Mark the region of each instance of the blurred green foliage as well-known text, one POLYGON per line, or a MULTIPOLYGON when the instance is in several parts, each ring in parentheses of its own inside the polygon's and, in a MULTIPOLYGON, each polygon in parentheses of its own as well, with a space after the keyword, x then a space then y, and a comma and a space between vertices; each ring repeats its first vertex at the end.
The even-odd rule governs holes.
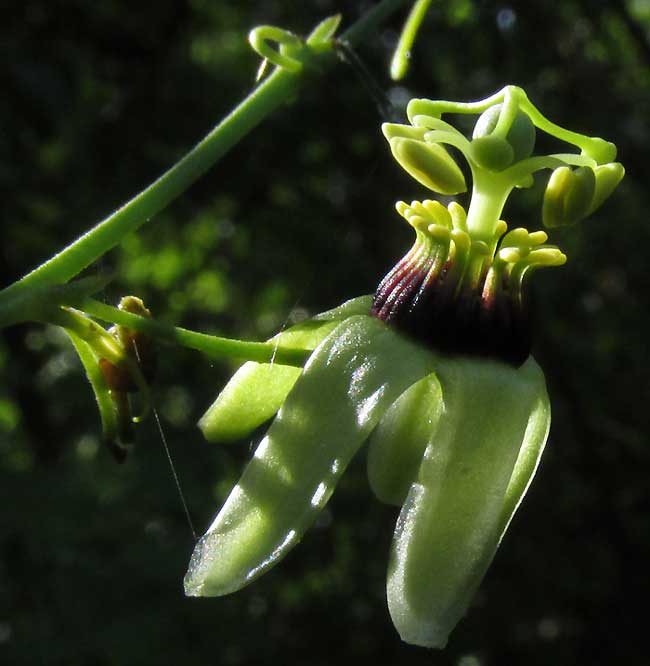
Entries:
MULTIPOLYGON (((535 354, 547 373, 554 413, 550 442, 536 480, 470 612, 441 654, 401 645, 387 614, 384 587, 387 553, 396 513, 370 499, 362 457, 351 466, 319 524, 275 571, 231 598, 184 599, 181 582, 193 544, 155 426, 144 424, 128 463, 116 467, 99 442, 99 422, 80 366, 64 335, 32 324, 3 331, 0 343, 0 484, 0 663, 80 666, 146 664, 334 664, 349 658, 360 664, 549 665, 646 663, 644 605, 650 544, 648 525, 650 276, 648 269, 649 226, 650 4, 647 0, 566 0, 561 3, 454 0, 434 5, 414 49, 411 74, 397 86, 387 79, 387 66, 404 14, 358 50, 402 118, 408 98, 479 99, 509 83, 521 84, 546 115, 565 126, 615 141, 628 175, 617 193, 585 226, 558 231, 553 237, 570 256, 566 268, 535 277, 539 331, 535 354)), ((164 0, 148 3, 27 0, 2 9, 0 136, 0 188, 3 202, 0 283, 7 285, 153 180, 251 89, 258 62, 244 39, 249 28, 266 22, 304 33, 321 18, 341 9, 347 25, 372 3, 348 0, 215 2, 208 0, 164 0)), ((199 330, 262 340, 290 321, 369 291, 411 244, 410 232, 393 211, 394 200, 422 197, 424 192, 389 158, 375 104, 350 67, 341 64, 324 78, 306 84, 301 95, 257 129, 189 192, 100 262, 99 269, 118 276, 102 296, 113 304, 124 292, 140 295, 157 317, 199 330)), ((197 528, 203 530, 249 456, 248 442, 225 448, 204 444, 194 424, 232 369, 183 349, 162 348, 155 397, 197 528)), ((542 181, 513 198, 505 216, 512 225, 538 226, 542 181)))

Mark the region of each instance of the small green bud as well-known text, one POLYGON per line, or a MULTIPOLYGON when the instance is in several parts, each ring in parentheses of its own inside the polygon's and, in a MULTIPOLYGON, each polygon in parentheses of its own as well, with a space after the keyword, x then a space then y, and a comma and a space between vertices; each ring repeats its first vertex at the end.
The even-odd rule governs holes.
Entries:
POLYGON ((410 138, 404 138, 397 136, 389 140, 393 155, 400 165, 413 177, 419 182, 428 188, 443 195, 453 195, 467 191, 466 183, 462 172, 456 163, 443 146, 410 138))
POLYGON ((563 166, 554 170, 550 178, 544 194, 542 214, 543 224, 548 228, 571 225, 585 218, 591 210, 596 188, 596 177, 594 171, 591 167, 580 167, 574 170, 567 166, 563 166))
POLYGON ((535 127, 527 114, 519 111, 504 139, 492 135, 498 123, 503 104, 496 104, 489 108, 480 116, 475 125, 472 138, 473 156, 480 165, 491 170, 500 171, 513 163, 528 158, 532 153, 535 145, 536 133, 535 127), (501 142, 509 145, 511 152, 505 149, 501 142), (485 139, 491 139, 487 143, 485 139))

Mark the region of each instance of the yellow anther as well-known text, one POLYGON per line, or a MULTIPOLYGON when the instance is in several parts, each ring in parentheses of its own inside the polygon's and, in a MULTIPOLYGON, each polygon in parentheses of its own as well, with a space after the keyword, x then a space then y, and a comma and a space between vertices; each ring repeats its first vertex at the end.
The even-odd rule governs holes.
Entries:
POLYGON ((595 171, 590 167, 579 167, 575 169, 564 166, 554 170, 548 182, 543 199, 542 217, 544 225, 548 228, 570 225, 582 220, 586 216, 593 205, 596 185, 595 171))
POLYGON ((426 187, 441 194, 457 194, 466 191, 466 183, 462 172, 456 163, 443 146, 412 138, 393 137, 389 141, 392 153, 399 164, 415 179, 426 187))

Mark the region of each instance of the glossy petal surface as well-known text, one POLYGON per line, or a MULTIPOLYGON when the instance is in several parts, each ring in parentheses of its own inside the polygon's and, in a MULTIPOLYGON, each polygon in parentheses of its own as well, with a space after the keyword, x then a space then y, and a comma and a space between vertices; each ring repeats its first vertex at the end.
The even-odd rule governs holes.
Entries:
POLYGON ((369 483, 375 495, 380 501, 397 506, 402 505, 413 482, 416 478, 424 452, 438 423, 443 408, 441 387, 434 373, 409 387, 390 407, 370 436, 367 462, 369 483))
POLYGON ((433 354, 406 339, 376 319, 366 316, 354 316, 341 323, 316 349, 242 476, 206 534, 197 543, 185 580, 186 594, 197 596, 221 595, 236 591, 256 578, 280 560, 301 538, 328 500, 338 480, 351 459, 391 403, 413 383, 432 372, 436 360, 433 354))
POLYGON ((532 357, 519 370, 497 362, 460 358, 441 360, 436 369, 443 391, 443 413, 440 424, 427 448, 416 480, 411 487, 399 517, 392 546, 387 586, 389 608, 394 624, 405 642, 428 647, 444 647, 450 632, 464 614, 496 550, 503 533, 534 472, 548 433, 548 414, 544 377, 532 357))

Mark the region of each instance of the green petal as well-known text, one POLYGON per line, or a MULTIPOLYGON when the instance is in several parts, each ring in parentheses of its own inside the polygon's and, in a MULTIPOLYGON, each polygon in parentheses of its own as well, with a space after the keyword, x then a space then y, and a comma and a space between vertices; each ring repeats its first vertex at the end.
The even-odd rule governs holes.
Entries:
POLYGON ((399 516, 392 547, 387 586, 389 609, 394 623, 404 642, 429 647, 444 647, 450 632, 464 614, 494 555, 502 535, 535 470, 548 431, 548 405, 543 374, 531 357, 519 370, 494 361, 462 359, 441 361, 436 370, 443 390, 443 413, 439 427, 427 447, 416 481, 412 486, 399 516))
MULTIPOLYGON (((247 362, 241 366, 202 417, 198 425, 207 441, 226 443, 239 440, 247 436, 276 413, 301 373, 303 369, 279 364, 247 362)), ((372 296, 362 296, 348 301, 336 308, 320 314, 313 318, 300 323, 270 338, 279 345, 313 350, 343 320, 353 315, 369 313, 372 296)))
POLYGON ((551 411, 550 402, 545 389, 539 396, 528 423, 523 443, 518 455, 512 475, 507 488, 501 515, 499 542, 501 540, 532 481, 543 453, 550 428, 551 418, 551 411))
MULTIPOLYGON (((303 370, 294 367, 246 362, 233 376, 199 421, 198 425, 207 441, 227 443, 243 439, 275 414, 282 404, 291 388, 303 370)), ((323 338, 331 331, 331 327, 323 326, 313 332, 317 334, 322 332, 323 338)))
POLYGON ((442 398, 441 387, 434 373, 414 384, 398 398, 388 410, 370 436, 367 462, 369 483, 375 495, 380 501, 397 506, 402 505, 412 484, 416 477, 425 450, 442 412, 442 398))
POLYGON ((336 483, 351 459, 390 404, 410 385, 432 371, 436 358, 425 349, 407 340, 378 320, 368 316, 355 316, 340 324, 315 351, 247 468, 206 534, 197 543, 185 580, 186 594, 196 596, 223 595, 240 589, 278 562, 297 543, 328 500, 336 483))

